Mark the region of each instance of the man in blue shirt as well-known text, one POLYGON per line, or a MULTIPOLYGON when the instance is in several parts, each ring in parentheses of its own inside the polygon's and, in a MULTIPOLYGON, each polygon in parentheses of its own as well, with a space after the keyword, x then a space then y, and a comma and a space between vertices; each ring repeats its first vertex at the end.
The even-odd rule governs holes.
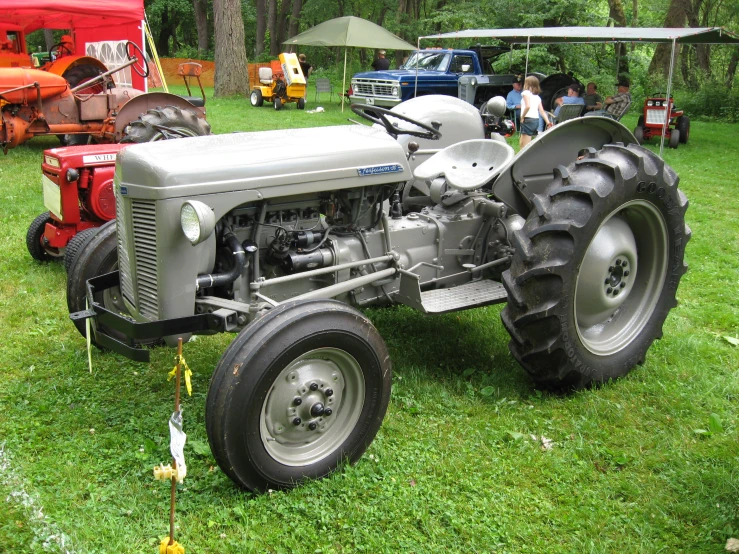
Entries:
POLYGON ((522 76, 518 75, 513 85, 513 89, 508 94, 506 98, 506 105, 508 110, 514 115, 515 121, 516 129, 520 129, 520 113, 522 98, 521 92, 522 86, 522 76))
POLYGON ((554 116, 558 117, 561 106, 567 104, 585 105, 584 99, 580 97, 580 86, 576 83, 574 83, 569 86, 567 96, 559 98, 555 101, 558 105, 554 112, 554 116))

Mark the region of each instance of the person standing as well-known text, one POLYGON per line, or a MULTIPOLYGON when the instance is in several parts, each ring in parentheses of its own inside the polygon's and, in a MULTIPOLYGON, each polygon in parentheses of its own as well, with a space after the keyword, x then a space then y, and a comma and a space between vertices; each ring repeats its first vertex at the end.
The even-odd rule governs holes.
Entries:
POLYGON ((541 91, 538 78, 531 75, 525 78, 522 95, 521 108, 521 132, 519 142, 520 149, 525 147, 537 133, 540 117, 545 123, 548 129, 552 124, 543 108, 541 98, 538 96, 541 91))
POLYGON ((304 98, 307 98, 308 79, 312 71, 312 65, 308 63, 306 59, 306 55, 301 53, 298 57, 300 67, 304 77, 306 83, 305 87, 305 91, 304 98))
POLYGON ((506 98, 506 106, 509 111, 514 117, 516 129, 520 129, 521 92, 522 86, 522 75, 517 75, 513 85, 513 89, 508 94, 506 98))
POLYGON ((378 71, 384 71, 389 70, 390 66, 390 61, 385 57, 386 51, 381 49, 378 53, 378 57, 372 62, 371 66, 373 70, 378 71))
POLYGON ((587 83, 586 94, 583 95, 583 99, 585 103, 585 112, 595 111, 601 109, 603 100, 601 96, 597 92, 597 85, 593 82, 587 83))

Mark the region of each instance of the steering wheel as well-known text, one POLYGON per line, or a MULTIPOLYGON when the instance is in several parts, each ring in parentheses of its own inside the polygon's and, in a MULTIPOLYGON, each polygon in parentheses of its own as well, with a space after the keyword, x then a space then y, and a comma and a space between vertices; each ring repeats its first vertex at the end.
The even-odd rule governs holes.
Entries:
POLYGON ((434 140, 440 139, 442 135, 438 129, 415 120, 402 114, 392 111, 388 109, 364 104, 352 104, 350 107, 354 113, 374 123, 383 125, 386 129, 388 133, 394 137, 403 134, 425 139, 434 140), (387 118, 387 116, 405 121, 424 130, 424 132, 400 128, 393 125, 387 118))
POLYGON ((52 46, 49 50, 50 59, 54 60, 62 56, 69 55, 73 55, 73 53, 65 44, 61 43, 57 43, 52 46))
POLYGON ((132 66, 136 73, 143 78, 147 78, 149 75, 149 68, 146 62, 145 57, 139 46, 135 43, 129 40, 126 44, 126 53, 128 60, 135 60, 139 63, 134 63, 132 66))

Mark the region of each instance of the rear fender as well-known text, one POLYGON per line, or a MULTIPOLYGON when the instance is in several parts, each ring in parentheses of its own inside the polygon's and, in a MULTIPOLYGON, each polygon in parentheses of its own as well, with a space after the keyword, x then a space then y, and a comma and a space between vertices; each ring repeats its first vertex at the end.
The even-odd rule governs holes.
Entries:
POLYGON ((493 183, 493 194, 521 216, 526 217, 531 209, 534 195, 543 193, 553 178, 553 171, 558 165, 566 166, 575 161, 582 150, 591 147, 598 150, 607 144, 619 142, 626 144, 637 142, 632 132, 622 124, 610 118, 593 116, 573 119, 559 124, 547 131, 540 134, 518 153, 493 183))
POLYGON ((109 70, 102 62, 95 58, 86 56, 66 56, 46 65, 44 69, 49 72, 60 76, 64 75, 65 72, 73 67, 81 65, 87 65, 95 67, 101 70, 101 72, 105 72, 109 70))
POLYGON ((186 100, 180 97, 169 93, 159 92, 140 94, 128 101, 119 111, 115 121, 115 141, 118 142, 122 139, 126 126, 150 109, 172 106, 182 109, 188 110, 196 114, 200 119, 205 119, 205 112, 203 108, 196 107, 186 100))

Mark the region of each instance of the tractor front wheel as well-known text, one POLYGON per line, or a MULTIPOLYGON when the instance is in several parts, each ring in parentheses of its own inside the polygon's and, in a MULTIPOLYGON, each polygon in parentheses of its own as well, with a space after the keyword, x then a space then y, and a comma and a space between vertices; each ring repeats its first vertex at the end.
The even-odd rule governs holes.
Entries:
POLYGON ((304 480, 324 477, 345 462, 356 462, 373 440, 384 418, 391 391, 391 366, 386 346, 376 329, 364 315, 343 303, 332 300, 309 300, 287 303, 274 309, 245 328, 226 350, 213 373, 206 402, 206 428, 212 452, 223 471, 236 483, 254 491, 294 487, 304 480))
POLYGON ((200 118, 192 111, 172 106, 150 109, 136 120, 128 124, 125 129, 125 136, 121 143, 143 143, 176 138, 202 136, 211 134, 211 127, 205 120, 200 118))
POLYGON ((260 89, 256 89, 251 92, 250 99, 251 105, 255 107, 261 107, 264 101, 262 93, 260 89))
POLYGON ((641 126, 637 126, 634 130, 634 136, 640 145, 644 143, 644 128, 641 126))
POLYGON ((300 98, 297 102, 297 108, 301 110, 304 110, 305 108, 305 100, 304 98, 300 98))
POLYGON ((680 132, 679 138, 679 142, 683 144, 687 144, 689 138, 690 126, 690 119, 686 116, 681 116, 677 118, 676 125, 676 129, 680 132))
POLYGON ((510 300, 500 315, 512 338, 509 347, 513 355, 539 385, 546 388, 576 388, 621 377, 643 362, 650 344, 662 336, 662 326, 670 310, 676 306, 676 289, 687 268, 683 259, 690 232, 683 219, 689 202, 677 187, 678 177, 655 153, 636 145, 607 145, 600 151, 591 150, 584 158, 555 172, 555 178, 537 201, 523 228, 512 236, 516 249, 510 269, 503 273, 503 282, 510 300))
POLYGON ((276 96, 273 102, 275 111, 276 110, 281 110, 283 106, 283 102, 281 98, 276 96))
POLYGON ((27 248, 32 257, 39 262, 58 261, 63 257, 64 251, 44 245, 44 236, 46 224, 53 222, 49 212, 44 212, 35 218, 28 228, 26 239, 27 248))

